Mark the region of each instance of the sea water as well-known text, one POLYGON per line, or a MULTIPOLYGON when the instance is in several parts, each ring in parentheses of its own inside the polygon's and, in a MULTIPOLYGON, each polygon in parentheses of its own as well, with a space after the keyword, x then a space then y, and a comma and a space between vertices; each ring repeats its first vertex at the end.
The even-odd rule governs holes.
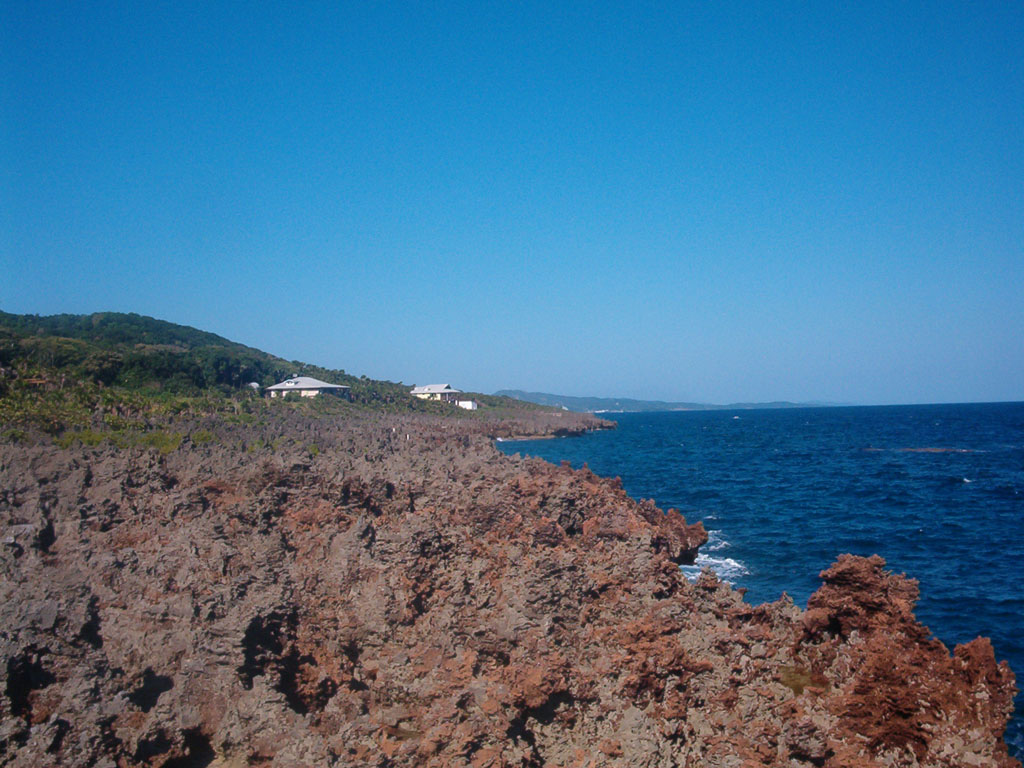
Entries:
MULTIPOLYGON (((683 568, 690 577, 709 566, 723 579, 747 590, 746 599, 753 604, 776 599, 785 591, 802 607, 820 583, 819 574, 844 552, 885 557, 889 568, 919 580, 921 595, 915 614, 949 648, 980 635, 991 637, 998 660, 1006 659, 1024 684, 1024 403, 604 414, 618 422, 618 428, 569 439, 501 443, 500 449, 588 467, 599 475, 620 477, 631 496, 653 499, 661 508, 677 507, 690 522, 702 521, 710 535, 694 566, 683 568)), ((1013 755, 1024 756, 1024 693, 1006 737, 1013 755)))

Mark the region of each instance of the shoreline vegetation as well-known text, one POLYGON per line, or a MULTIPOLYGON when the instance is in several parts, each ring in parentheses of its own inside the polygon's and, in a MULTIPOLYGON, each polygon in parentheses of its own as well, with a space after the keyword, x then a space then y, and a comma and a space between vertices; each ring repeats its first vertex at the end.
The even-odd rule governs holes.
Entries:
POLYGON ((215 415, 234 423, 255 424, 282 410, 296 410, 313 417, 358 413, 431 414, 458 420, 514 417, 555 410, 501 396, 467 393, 480 407, 475 411, 456 409, 446 403, 409 397, 411 386, 359 376, 298 361, 289 361, 203 331, 135 314, 113 313, 42 316, 0 313, 0 422, 10 437, 38 432, 57 437, 70 431, 119 433, 145 430, 158 422, 215 415), (295 375, 309 376, 349 387, 349 397, 263 398, 258 390, 295 375))
POLYGON ((227 346, 221 359, 197 336, 175 351, 140 349, 129 334, 88 336, 90 320, 61 320, 59 328, 83 327, 81 338, 48 336, 46 325, 0 317, 0 533, 0 609, 5 630, 0 636, 0 755, 6 765, 146 765, 537 766, 560 765, 1015 766, 1001 739, 1014 694, 1014 676, 983 638, 947 651, 913 616, 917 584, 887 571, 881 558, 838 557, 804 611, 785 598, 755 607, 707 570, 693 583, 680 572, 708 538, 701 524, 627 495, 618 480, 497 451, 493 440, 565 435, 613 425, 588 415, 486 398, 477 413, 398 397, 404 386, 360 378, 351 403, 330 398, 262 402, 242 390, 251 368, 230 366, 246 355, 269 367, 276 358, 227 346), (172 371, 194 370, 172 387, 133 372, 153 370, 153 353, 172 371), (90 374, 99 353, 116 355, 107 383, 90 374))

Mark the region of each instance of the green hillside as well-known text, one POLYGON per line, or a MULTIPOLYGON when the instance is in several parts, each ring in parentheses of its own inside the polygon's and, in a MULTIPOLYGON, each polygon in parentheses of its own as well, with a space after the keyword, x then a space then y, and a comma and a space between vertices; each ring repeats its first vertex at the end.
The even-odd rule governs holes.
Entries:
MULTIPOLYGON (((273 407, 249 385, 254 382, 265 388, 296 373, 351 387, 351 404, 338 398, 314 398, 316 402, 290 403, 287 407, 332 411, 356 408, 395 411, 453 412, 451 407, 410 397, 408 386, 280 358, 201 330, 136 314, 114 313, 40 316, 0 313, 0 425, 36 428, 56 435, 66 429, 94 425, 98 419, 136 421, 148 417, 184 413, 205 414, 221 412, 240 418, 273 407)), ((521 408, 508 398, 477 397, 483 407, 521 408)))

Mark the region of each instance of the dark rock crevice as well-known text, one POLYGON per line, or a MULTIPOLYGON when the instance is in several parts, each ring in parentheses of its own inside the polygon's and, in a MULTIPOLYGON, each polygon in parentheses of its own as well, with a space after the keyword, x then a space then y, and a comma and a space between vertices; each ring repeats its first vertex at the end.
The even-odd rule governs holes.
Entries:
POLYGON ((206 768, 215 760, 216 755, 209 738, 199 728, 184 731, 182 735, 182 744, 179 754, 175 755, 162 764, 162 768, 206 768))
POLYGON ((33 692, 44 689, 56 682, 54 674, 44 666, 43 660, 48 653, 45 649, 28 648, 7 660, 5 694, 8 700, 11 713, 28 721, 32 720, 32 707, 31 696, 33 692))
POLYGON ((151 667, 147 667, 140 683, 128 696, 129 700, 144 712, 148 712, 155 706, 161 695, 173 688, 173 679, 167 676, 155 674, 151 667))

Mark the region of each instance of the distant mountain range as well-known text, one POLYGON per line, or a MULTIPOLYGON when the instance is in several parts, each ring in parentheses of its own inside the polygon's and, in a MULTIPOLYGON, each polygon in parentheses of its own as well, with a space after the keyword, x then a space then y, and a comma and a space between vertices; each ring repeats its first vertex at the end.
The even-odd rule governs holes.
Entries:
POLYGON ((757 403, 744 403, 716 404, 651 400, 642 400, 626 398, 584 397, 571 396, 515 390, 501 390, 494 394, 543 405, 559 407, 572 411, 587 412, 628 412, 756 409, 771 409, 813 407, 835 407, 838 403, 810 402, 798 403, 786 401, 777 401, 757 403))

